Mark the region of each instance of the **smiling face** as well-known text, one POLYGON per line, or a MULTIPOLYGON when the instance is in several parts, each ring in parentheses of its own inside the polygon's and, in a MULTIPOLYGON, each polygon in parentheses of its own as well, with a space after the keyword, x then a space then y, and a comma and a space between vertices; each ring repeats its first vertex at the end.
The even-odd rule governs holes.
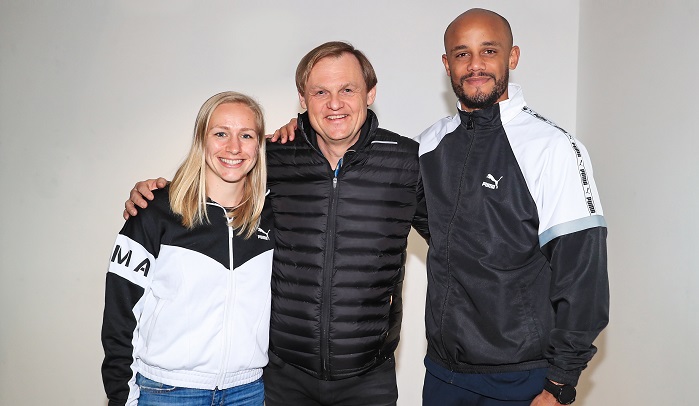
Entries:
POLYGON ((368 89, 362 74, 359 62, 355 56, 344 52, 338 57, 331 56, 320 59, 313 67, 306 82, 304 93, 298 95, 302 107, 308 110, 308 114, 311 125, 318 135, 318 140, 322 150, 324 144, 334 147, 348 148, 356 142, 359 137, 361 129, 367 117, 367 108, 374 102, 376 88, 368 89))
POLYGON ((205 136, 205 152, 207 192, 211 195, 209 188, 219 190, 223 188, 232 186, 237 190, 242 190, 247 175, 254 167, 258 160, 259 140, 260 135, 256 130, 256 118, 251 109, 240 103, 225 103, 216 107, 211 115, 205 136))
POLYGON ((485 108, 508 98, 507 89, 510 69, 516 69, 519 57, 519 48, 513 45, 509 26, 499 15, 485 10, 474 9, 466 12, 452 22, 445 33, 445 53, 442 58, 447 74, 451 79, 452 87, 464 110, 470 111, 485 108))

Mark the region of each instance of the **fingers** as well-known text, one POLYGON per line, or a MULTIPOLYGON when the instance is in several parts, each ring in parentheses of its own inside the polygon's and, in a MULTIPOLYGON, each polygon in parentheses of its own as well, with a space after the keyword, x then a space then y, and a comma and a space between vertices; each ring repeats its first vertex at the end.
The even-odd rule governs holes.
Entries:
POLYGON ((286 126, 281 128, 275 131, 272 137, 271 141, 274 142, 278 142, 282 144, 285 144, 289 139, 288 125, 286 126))
POLYGON ((295 131, 297 127, 297 118, 292 118, 289 123, 278 129, 272 134, 269 134, 264 137, 270 142, 276 142, 284 144, 295 139, 295 131))
POLYGON ((293 141, 295 137, 295 132, 298 127, 297 124, 297 120, 296 118, 292 118, 288 124, 287 123, 286 128, 288 135, 288 139, 289 141, 293 141))
POLYGON ((129 200, 125 201, 125 209, 122 214, 124 219, 127 220, 132 216, 136 216, 139 208, 145 209, 148 205, 148 200, 153 200, 154 196, 152 190, 164 188, 168 182, 165 178, 160 177, 156 179, 150 179, 138 182, 130 192, 129 200))
POLYGON ((137 210, 134 204, 131 200, 127 200, 125 203, 125 208, 123 212, 123 216, 124 220, 128 220, 131 216, 136 216, 137 214, 137 210))
POLYGON ((279 141, 281 136, 279 130, 277 130, 272 134, 270 134, 266 135, 266 140, 267 138, 268 142, 277 142, 279 141))
POLYGON ((157 188, 157 181, 154 179, 149 179, 149 180, 137 182, 133 190, 131 192, 131 199, 134 203, 140 207, 145 208, 147 204, 143 198, 150 200, 154 199, 154 194, 150 191, 157 188), (141 205, 141 201, 145 203, 145 205, 141 205))
POLYGON ((279 139, 280 135, 278 130, 273 133, 274 134, 269 134, 265 135, 265 139, 266 138, 268 142, 277 142, 279 139))
POLYGON ((159 177, 156 181, 156 185, 158 189, 161 189, 165 187, 168 183, 168 182, 165 178, 161 177, 159 177))
POLYGON ((286 139, 284 142, 289 141, 293 141, 295 137, 295 132, 296 128, 295 119, 294 120, 293 119, 294 123, 290 123, 285 126, 284 131, 286 139))
MULTIPOLYGON (((129 200, 125 203, 125 207, 131 215, 136 215, 137 211, 136 207, 145 208, 148 206, 147 198, 142 192, 141 190, 135 187, 135 188, 131 190, 129 200)), ((152 200, 154 197, 150 191, 151 190, 146 191, 152 196, 148 200, 152 200)))

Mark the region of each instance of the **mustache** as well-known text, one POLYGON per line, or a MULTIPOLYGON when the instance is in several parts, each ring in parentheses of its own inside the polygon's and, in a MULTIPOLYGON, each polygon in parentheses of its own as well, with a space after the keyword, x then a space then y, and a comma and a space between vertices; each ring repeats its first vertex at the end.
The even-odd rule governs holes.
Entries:
POLYGON ((460 84, 462 84, 467 80, 474 77, 488 77, 496 81, 495 75, 491 73, 481 72, 473 72, 473 73, 462 75, 459 79, 460 84))

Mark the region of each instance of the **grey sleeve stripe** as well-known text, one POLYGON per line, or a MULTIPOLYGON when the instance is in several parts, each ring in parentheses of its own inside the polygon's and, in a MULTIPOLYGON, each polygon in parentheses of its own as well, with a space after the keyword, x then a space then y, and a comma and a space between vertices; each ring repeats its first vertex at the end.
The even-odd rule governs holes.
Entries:
POLYGON ((579 231, 596 227, 606 227, 607 225, 603 216, 599 215, 593 215, 579 219, 554 226, 543 232, 539 237, 539 241, 540 247, 542 247, 553 239, 563 235, 570 234, 579 231))

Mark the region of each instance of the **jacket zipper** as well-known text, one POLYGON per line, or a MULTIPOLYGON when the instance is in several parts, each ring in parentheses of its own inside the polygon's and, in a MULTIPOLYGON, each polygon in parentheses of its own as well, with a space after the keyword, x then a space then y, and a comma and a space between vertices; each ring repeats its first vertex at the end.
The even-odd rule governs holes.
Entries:
MULTIPOLYGON (((445 343, 444 338, 444 334, 441 333, 444 327, 444 318, 445 312, 451 291, 451 269, 450 256, 451 234, 454 218, 458 210, 461 197, 461 191, 467 164, 476 137, 475 124, 471 113, 469 113, 466 125, 466 129, 471 136, 471 141, 466 152, 459 181, 457 193, 457 199, 452 216, 447 228, 446 250, 448 279, 447 280, 447 287, 443 302, 440 320, 440 334, 443 348, 448 348, 445 343)), ((448 356, 446 360, 448 365, 448 369, 452 371, 452 361, 448 356)))
POLYGON ((233 252, 233 246, 234 230, 227 220, 226 209, 220 205, 214 204, 222 209, 224 213, 224 218, 226 218, 226 225, 228 232, 229 267, 230 274, 228 280, 228 287, 225 300, 224 302, 223 327, 222 356, 219 369, 219 375, 216 380, 216 390, 222 386, 227 363, 229 357, 230 349, 228 345, 230 330, 229 327, 231 324, 229 321, 229 303, 233 302, 234 298, 229 299, 228 292, 233 292, 235 275, 234 271, 233 252))
MULTIPOLYGON (((329 168, 333 174, 332 183, 332 192, 330 198, 328 217, 328 223, 326 231, 325 258, 322 271, 323 273, 320 330, 320 344, 321 366, 320 375, 323 380, 330 378, 329 367, 329 336, 331 284, 334 260, 335 224, 336 210, 338 190, 338 177, 342 167, 342 162, 345 158, 348 152, 356 152, 353 150, 347 150, 335 169, 329 168)), ((304 135, 305 142, 324 159, 326 159, 322 152, 309 141, 302 123, 299 127, 304 135)))
POLYGON ((332 192, 330 198, 328 217, 328 225, 326 231, 325 259, 323 269, 321 316, 321 334, 320 339, 321 359, 322 363, 321 368, 321 379, 328 379, 330 375, 329 370, 329 341, 330 307, 331 288, 334 260, 335 226, 338 189, 338 177, 341 170, 342 158, 333 173, 332 186, 332 192))

